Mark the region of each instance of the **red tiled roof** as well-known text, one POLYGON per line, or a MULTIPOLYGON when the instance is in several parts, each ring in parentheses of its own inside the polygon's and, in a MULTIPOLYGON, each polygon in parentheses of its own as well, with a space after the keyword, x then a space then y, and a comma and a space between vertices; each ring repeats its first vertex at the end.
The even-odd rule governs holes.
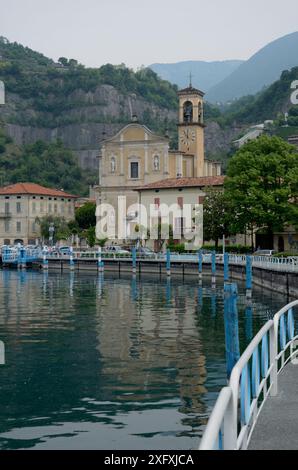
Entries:
POLYGON ((0 188, 0 195, 23 195, 27 194, 32 195, 38 195, 58 197, 74 198, 75 199, 79 197, 60 190, 53 189, 44 187, 40 185, 33 183, 17 183, 15 184, 0 188))
POLYGON ((198 187, 219 186, 223 186, 225 177, 223 176, 217 176, 215 177, 196 177, 192 178, 188 177, 182 178, 176 178, 166 179, 137 188, 137 190, 165 189, 177 188, 192 187, 198 187))

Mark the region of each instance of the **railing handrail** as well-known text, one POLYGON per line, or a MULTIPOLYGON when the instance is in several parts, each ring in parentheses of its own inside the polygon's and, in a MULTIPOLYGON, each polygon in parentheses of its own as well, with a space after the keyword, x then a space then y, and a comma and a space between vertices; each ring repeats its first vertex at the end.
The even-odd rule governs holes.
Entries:
POLYGON ((224 387, 221 391, 218 398, 211 415, 209 419, 208 426, 202 438, 200 445, 200 450, 207 450, 216 446, 217 436, 220 432, 226 409, 229 405, 232 398, 232 391, 231 387, 224 387))
POLYGON ((219 396, 209 420, 199 447, 200 450, 212 450, 219 440, 219 434, 224 426, 224 434, 221 438, 224 449, 239 449, 247 447, 263 406, 269 395, 275 396, 277 392, 278 373, 282 370, 289 360, 297 355, 293 348, 297 340, 294 329, 293 308, 298 306, 298 299, 285 306, 276 313, 273 319, 268 321, 255 336, 242 355, 232 371, 229 385, 222 390, 219 396), (240 419, 239 410, 239 400, 241 408, 241 429, 238 435, 238 424, 240 419), (285 321, 280 320, 288 313, 287 324, 287 330, 285 321), (249 364, 252 359, 252 373, 251 377, 249 364), (289 356, 286 360, 286 351, 291 348, 289 356), (262 403, 258 403, 262 392, 263 396, 262 403), (260 363, 260 346, 262 346, 261 359, 260 363), (254 380, 254 384, 252 384, 252 376, 254 380), (270 377, 270 385, 267 383, 270 377), (227 399, 231 394, 232 398, 227 399))

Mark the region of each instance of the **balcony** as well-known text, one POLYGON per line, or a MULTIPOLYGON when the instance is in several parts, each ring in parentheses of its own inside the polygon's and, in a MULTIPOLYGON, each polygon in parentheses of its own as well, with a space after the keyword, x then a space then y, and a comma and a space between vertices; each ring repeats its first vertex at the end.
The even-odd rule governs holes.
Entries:
POLYGON ((12 217, 12 213, 10 212, 0 212, 0 219, 7 219, 12 217))

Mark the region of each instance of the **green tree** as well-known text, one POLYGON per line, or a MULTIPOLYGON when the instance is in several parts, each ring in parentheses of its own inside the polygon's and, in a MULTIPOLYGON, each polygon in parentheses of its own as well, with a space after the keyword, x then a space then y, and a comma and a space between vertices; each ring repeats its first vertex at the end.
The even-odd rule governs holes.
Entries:
POLYGON ((204 240, 209 241, 211 240, 215 242, 216 249, 218 248, 219 240, 223 238, 223 236, 229 236, 231 233, 230 223, 231 217, 231 206, 228 199, 223 191, 212 188, 206 188, 206 196, 204 201, 203 218, 204 240))
POLYGON ((77 209, 75 215, 75 219, 80 229, 88 229, 91 227, 95 227, 96 225, 96 204, 92 202, 88 202, 84 204, 84 205, 77 209))
POLYGON ((46 216, 42 218, 36 218, 36 223, 38 223, 40 227, 41 235, 44 240, 49 240, 49 229, 51 224, 53 224, 55 229, 54 236, 54 241, 57 241, 70 238, 71 232, 68 223, 64 218, 51 216, 46 216))
POLYGON ((225 194, 231 205, 232 211, 231 224, 234 232, 243 233, 248 230, 261 229, 271 236, 274 231, 282 231, 284 225, 293 223, 297 226, 298 208, 297 204, 298 196, 298 157, 297 150, 278 137, 263 136, 258 139, 250 142, 241 148, 230 161, 227 172, 228 176, 225 182, 225 194))

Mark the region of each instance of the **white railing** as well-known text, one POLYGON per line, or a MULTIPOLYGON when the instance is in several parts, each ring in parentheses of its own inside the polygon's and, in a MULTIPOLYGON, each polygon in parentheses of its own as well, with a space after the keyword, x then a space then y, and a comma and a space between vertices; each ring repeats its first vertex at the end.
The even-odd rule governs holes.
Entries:
POLYGON ((233 369, 228 387, 222 389, 212 413, 200 444, 199 450, 243 450, 247 449, 255 427, 263 407, 269 395, 276 396, 278 392, 278 375, 290 360, 294 364, 298 364, 297 358, 298 336, 295 336, 295 326, 293 309, 298 306, 298 301, 295 301, 285 307, 276 314, 273 320, 268 321, 255 337, 233 369))
MULTIPOLYGON (((252 266, 261 268, 266 269, 283 272, 298 272, 298 258, 296 257, 284 258, 260 256, 252 256, 252 266)), ((229 263, 231 264, 245 266, 246 264, 246 255, 232 255, 232 253, 229 257, 229 263)))

